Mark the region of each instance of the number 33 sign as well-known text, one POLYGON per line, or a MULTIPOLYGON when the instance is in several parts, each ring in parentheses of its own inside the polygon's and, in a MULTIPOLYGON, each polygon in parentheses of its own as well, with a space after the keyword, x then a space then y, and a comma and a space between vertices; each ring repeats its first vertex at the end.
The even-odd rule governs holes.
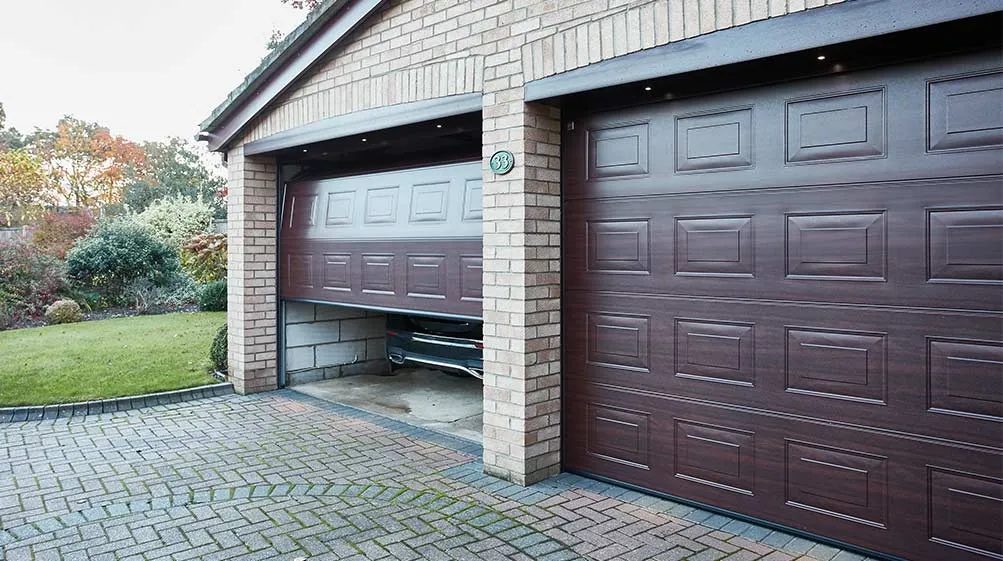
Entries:
POLYGON ((494 153, 490 158, 489 163, 491 171, 499 175, 503 175, 511 171, 514 165, 514 155, 510 152, 505 150, 501 150, 494 153))

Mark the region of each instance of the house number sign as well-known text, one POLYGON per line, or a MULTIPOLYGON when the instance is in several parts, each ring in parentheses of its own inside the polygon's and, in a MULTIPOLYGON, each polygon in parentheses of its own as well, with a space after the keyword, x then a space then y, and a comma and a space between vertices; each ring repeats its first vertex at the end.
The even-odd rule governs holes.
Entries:
POLYGON ((489 162, 490 168, 495 174, 503 175, 511 171, 514 165, 514 155, 510 152, 506 150, 501 150, 495 152, 490 158, 489 162))

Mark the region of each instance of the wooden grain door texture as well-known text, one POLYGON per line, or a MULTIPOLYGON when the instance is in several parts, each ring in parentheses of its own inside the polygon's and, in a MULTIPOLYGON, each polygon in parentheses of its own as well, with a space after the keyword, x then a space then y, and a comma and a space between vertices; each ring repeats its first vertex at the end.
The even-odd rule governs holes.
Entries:
POLYGON ((375 309, 480 318, 482 311, 481 169, 479 161, 292 183, 287 186, 283 203, 280 256, 283 298, 367 307, 375 309))
POLYGON ((568 116, 576 122, 564 140, 564 452, 567 469, 603 476, 875 551, 916 560, 1003 560, 1003 78, 997 52, 922 62, 612 111, 568 116))

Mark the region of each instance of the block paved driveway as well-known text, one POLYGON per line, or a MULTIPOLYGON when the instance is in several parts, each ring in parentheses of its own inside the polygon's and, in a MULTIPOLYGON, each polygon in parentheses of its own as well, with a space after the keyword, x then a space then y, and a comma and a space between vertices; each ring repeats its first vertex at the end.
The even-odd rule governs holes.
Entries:
POLYGON ((0 425, 0 544, 3 560, 238 560, 515 559, 555 561, 568 559, 785 561, 795 559, 854 561, 864 557, 697 509, 567 474, 525 489, 482 474, 480 446, 286 390, 246 397, 234 395, 104 415, 0 425))

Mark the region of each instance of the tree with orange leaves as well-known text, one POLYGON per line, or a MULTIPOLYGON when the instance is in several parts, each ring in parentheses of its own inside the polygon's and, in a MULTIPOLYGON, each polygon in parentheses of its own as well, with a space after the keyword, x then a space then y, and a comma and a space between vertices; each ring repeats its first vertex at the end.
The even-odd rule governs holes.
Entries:
POLYGON ((145 173, 145 153, 139 145, 120 136, 113 136, 107 128, 95 123, 90 123, 67 115, 59 123, 55 131, 36 131, 32 140, 32 151, 40 157, 61 198, 70 206, 93 209, 121 201, 125 187, 130 180, 145 173))

